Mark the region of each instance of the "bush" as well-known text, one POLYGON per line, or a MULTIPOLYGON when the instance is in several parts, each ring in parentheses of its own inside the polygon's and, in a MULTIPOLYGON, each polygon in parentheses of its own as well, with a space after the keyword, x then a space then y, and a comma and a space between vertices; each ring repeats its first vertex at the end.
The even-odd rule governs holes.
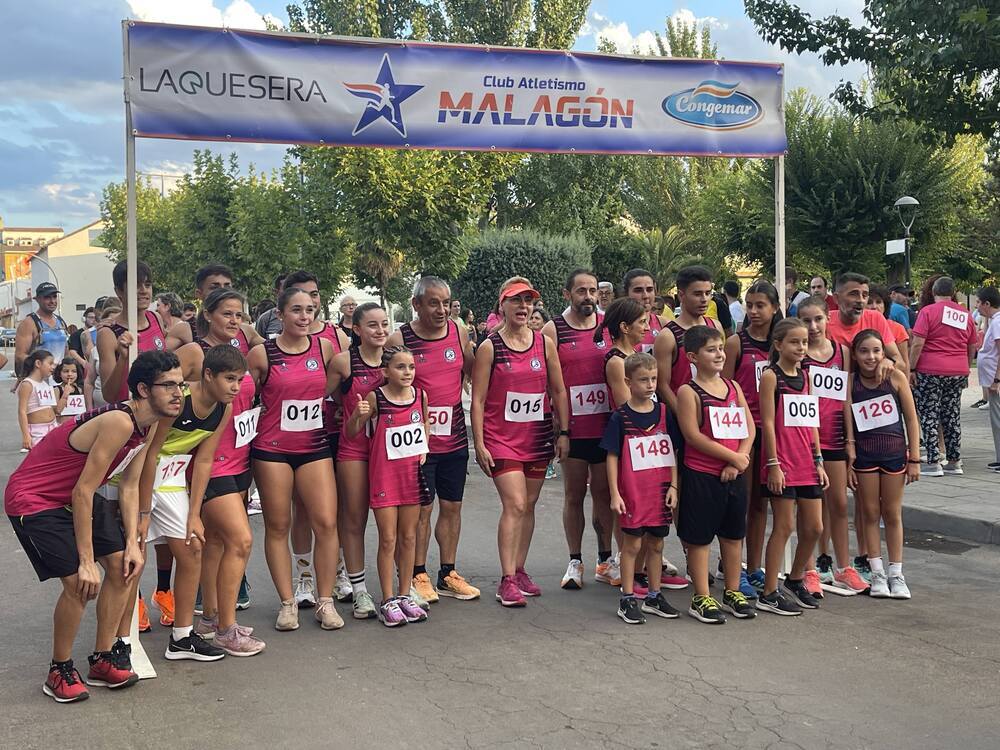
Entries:
POLYGON ((455 281, 453 293, 475 312, 477 319, 484 320, 496 303, 500 286, 507 279, 516 275, 526 276, 541 294, 547 309, 560 312, 564 306, 562 294, 567 275, 575 266, 589 267, 591 256, 590 247, 584 238, 578 235, 549 235, 529 230, 490 230, 468 239, 469 259, 466 267, 455 281))

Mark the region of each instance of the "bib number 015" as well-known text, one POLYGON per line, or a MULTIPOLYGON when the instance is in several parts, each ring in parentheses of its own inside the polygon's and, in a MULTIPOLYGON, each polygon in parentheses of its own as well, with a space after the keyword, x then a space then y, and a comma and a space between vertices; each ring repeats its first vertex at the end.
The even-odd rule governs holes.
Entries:
POLYGON ((508 392, 506 396, 505 411, 505 420, 509 422, 526 423, 544 420, 543 403, 545 393, 526 393, 508 392))

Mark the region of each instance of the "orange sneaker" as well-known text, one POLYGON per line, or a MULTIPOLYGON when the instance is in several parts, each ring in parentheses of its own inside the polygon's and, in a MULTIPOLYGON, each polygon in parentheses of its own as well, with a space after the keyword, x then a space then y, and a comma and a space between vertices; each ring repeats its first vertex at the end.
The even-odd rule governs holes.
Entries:
POLYGON ((169 627, 173 625, 175 613, 175 602, 173 592, 169 590, 167 591, 156 591, 153 596, 153 603, 160 611, 160 616, 159 621, 162 626, 169 627))
POLYGON ((138 602, 138 631, 141 633, 151 632, 151 627, 146 606, 144 599, 140 595, 138 602))

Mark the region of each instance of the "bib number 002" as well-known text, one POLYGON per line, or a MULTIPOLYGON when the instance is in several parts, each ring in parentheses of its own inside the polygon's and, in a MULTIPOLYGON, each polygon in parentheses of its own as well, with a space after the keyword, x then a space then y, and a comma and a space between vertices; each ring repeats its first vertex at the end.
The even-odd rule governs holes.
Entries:
POLYGON ((385 444, 388 460, 398 460, 427 453, 427 445, 425 437, 423 423, 419 423, 403 425, 386 429, 385 434, 385 444))

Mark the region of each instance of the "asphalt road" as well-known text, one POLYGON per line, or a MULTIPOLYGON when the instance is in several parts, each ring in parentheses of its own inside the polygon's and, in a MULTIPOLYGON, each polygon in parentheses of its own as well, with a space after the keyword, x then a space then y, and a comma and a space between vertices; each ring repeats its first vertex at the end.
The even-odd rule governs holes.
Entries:
MULTIPOLYGON (((755 620, 708 627, 688 617, 628 627, 615 617, 617 594, 605 585, 590 583, 580 592, 562 592, 557 584, 567 562, 561 526, 561 484, 549 481, 538 507, 538 523, 528 567, 545 592, 523 610, 503 610, 493 599, 498 572, 495 538, 498 504, 492 485, 472 466, 458 568, 486 594, 477 602, 442 601, 432 607, 428 622, 390 631, 374 621, 349 621, 343 631, 322 632, 304 610, 300 631, 280 634, 272 629, 277 602, 258 542, 249 571, 255 601, 239 619, 267 640, 267 651, 251 659, 227 658, 217 663, 167 662, 162 656, 168 632, 158 625, 142 640, 160 676, 118 694, 95 687, 89 702, 59 707, 40 691, 50 654, 51 609, 59 590, 56 582, 38 583, 9 526, 0 531, 0 600, 3 604, 0 682, 4 747, 145 748, 313 747, 772 748, 996 748, 1000 651, 998 640, 1000 548, 971 546, 922 534, 909 540, 904 568, 915 598, 908 602, 827 596, 822 609, 794 619, 762 614, 755 620)), ((0 392, 0 481, 20 462, 12 395, 0 392)), ((81 665, 92 646, 94 609, 89 610, 74 656, 81 665)), ((594 543, 588 530, 584 560, 592 574, 594 543)), ((686 605, 688 592, 668 594, 675 606, 686 605)), ((679 543, 671 536, 667 554, 680 560, 679 543)), ((154 574, 147 569, 143 588, 153 590, 154 574)), ((264 534, 259 516, 252 521, 258 541, 264 534)), ((369 588, 377 586, 370 551, 369 588)))

